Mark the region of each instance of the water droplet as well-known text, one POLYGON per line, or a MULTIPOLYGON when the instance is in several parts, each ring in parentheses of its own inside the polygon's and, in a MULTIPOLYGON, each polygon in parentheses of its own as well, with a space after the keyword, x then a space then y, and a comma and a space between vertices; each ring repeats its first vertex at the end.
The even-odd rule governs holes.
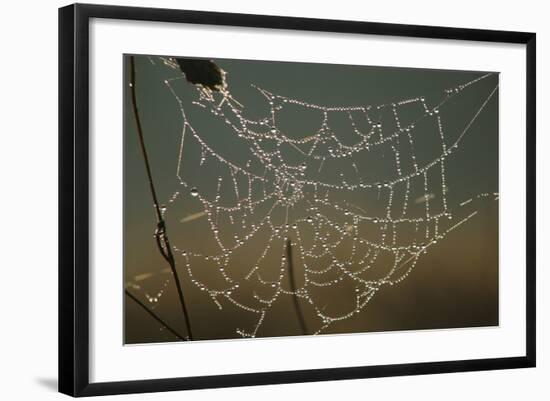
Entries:
POLYGON ((196 197, 199 195, 198 189, 196 188, 192 188, 190 192, 191 196, 196 197))
POLYGON ((313 222, 313 218, 310 216, 308 216, 306 220, 308 223, 312 223, 313 222))

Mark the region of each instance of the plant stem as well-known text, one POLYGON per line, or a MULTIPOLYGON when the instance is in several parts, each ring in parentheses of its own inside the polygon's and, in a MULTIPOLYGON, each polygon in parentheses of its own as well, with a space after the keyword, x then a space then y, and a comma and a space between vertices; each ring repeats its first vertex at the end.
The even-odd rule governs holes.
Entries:
POLYGON ((159 206, 149 161, 145 145, 143 132, 137 104, 136 87, 136 80, 135 61, 134 56, 130 56, 130 79, 131 95, 133 111, 136 123, 138 137, 141 150, 145 164, 149 184, 157 219, 157 227, 155 233, 155 237, 157 245, 161 254, 169 265, 174 278, 182 311, 185 321, 189 340, 193 339, 189 316, 187 310, 181 285, 178 274, 176 269, 175 260, 172 253, 172 248, 169 241, 166 230, 166 225, 159 206))
POLYGON ((152 317, 158 322, 175 336, 179 338, 183 341, 187 340, 175 330, 166 323, 151 310, 145 305, 140 301, 126 289, 125 290, 125 294, 131 299, 135 302, 143 309, 152 317))
MULTIPOLYGON (((287 261, 288 261, 289 279, 290 287, 292 292, 296 293, 296 285, 294 273, 294 266, 292 258, 292 247, 291 240, 287 239, 286 245, 287 261)), ((305 320, 299 301, 298 296, 294 294, 292 298, 293 298, 294 305, 299 322, 301 330, 304 335, 308 333, 308 332, 305 320)))

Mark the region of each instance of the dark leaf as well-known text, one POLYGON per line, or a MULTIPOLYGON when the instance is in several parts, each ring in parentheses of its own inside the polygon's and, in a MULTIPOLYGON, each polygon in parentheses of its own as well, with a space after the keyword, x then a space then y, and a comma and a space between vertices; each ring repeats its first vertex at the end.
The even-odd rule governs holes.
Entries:
POLYGON ((180 69, 185 75, 187 81, 193 84, 199 84, 214 91, 218 91, 225 86, 225 82, 224 71, 219 68, 212 60, 184 58, 177 58, 175 59, 178 64, 180 69))

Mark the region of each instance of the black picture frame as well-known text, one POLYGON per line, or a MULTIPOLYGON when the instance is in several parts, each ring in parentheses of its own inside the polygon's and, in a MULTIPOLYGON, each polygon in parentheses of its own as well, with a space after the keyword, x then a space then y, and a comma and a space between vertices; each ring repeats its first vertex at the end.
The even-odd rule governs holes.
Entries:
POLYGON ((240 386, 395 376, 534 367, 536 362, 535 263, 536 207, 535 203, 536 89, 536 33, 500 31, 333 20, 163 9, 76 4, 59 9, 59 391, 72 396, 87 396, 240 386), (526 355, 518 357, 404 364, 224 375, 92 383, 89 379, 89 185, 89 70, 89 23, 91 18, 150 21, 296 30, 476 41, 524 44, 526 48, 526 161, 526 205, 526 355))

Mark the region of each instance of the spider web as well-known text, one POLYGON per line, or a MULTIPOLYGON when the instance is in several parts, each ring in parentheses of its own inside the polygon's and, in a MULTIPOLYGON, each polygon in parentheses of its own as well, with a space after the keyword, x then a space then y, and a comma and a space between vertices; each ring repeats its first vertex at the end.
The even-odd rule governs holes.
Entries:
MULTIPOLYGON (((256 337, 268 313, 282 300, 292 298, 312 315, 307 320, 307 334, 321 334, 336 322, 346 320, 360 313, 381 289, 401 282, 413 271, 419 260, 452 232, 468 222, 479 212, 471 208, 477 199, 498 199, 498 193, 479 193, 452 206, 448 200, 447 162, 459 151, 462 140, 499 88, 497 83, 484 99, 478 99, 475 111, 459 133, 452 138, 446 133, 443 112, 453 99, 494 74, 490 73, 444 91, 439 98, 429 100, 421 96, 375 105, 327 106, 285 96, 251 84, 258 97, 254 102, 235 98, 227 84, 215 91, 199 85, 177 87, 177 82, 185 82, 185 75, 179 74, 163 82, 178 105, 182 127, 177 156, 177 188, 161 209, 170 227, 174 225, 168 213, 180 202, 196 211, 180 219, 182 223, 198 220, 204 221, 208 235, 200 239, 206 244, 175 244, 173 248, 191 283, 202 291, 222 310, 228 303, 253 316, 255 323, 250 327, 235 327, 235 333, 243 337, 256 337), (318 289, 345 288, 351 300, 342 311, 327 307, 331 300, 318 295, 318 289), (296 134, 285 125, 285 113, 296 119, 303 115, 315 122, 316 128, 296 134), (227 138, 228 146, 214 146, 209 139, 213 134, 227 138), (432 156, 428 158, 419 148, 432 147, 432 156), (200 170, 208 166, 210 173, 200 170), (208 279, 215 274, 217 280, 208 279)), ((163 294, 162 288, 155 296, 145 294, 150 303, 158 303, 163 294)), ((173 58, 160 58, 165 65, 177 69, 173 58)))

